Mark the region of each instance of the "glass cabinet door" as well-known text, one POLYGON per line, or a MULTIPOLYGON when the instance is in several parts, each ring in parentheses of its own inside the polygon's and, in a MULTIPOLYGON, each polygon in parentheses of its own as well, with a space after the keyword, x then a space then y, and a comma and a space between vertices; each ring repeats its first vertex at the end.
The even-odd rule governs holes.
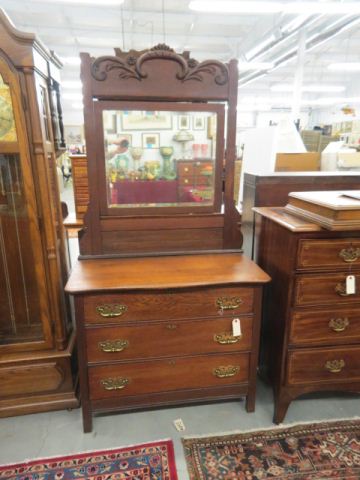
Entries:
POLYGON ((17 101, 8 84, 4 81, 5 75, 1 75, 0 69, 0 350, 3 346, 35 342, 46 345, 49 340, 49 328, 45 320, 48 316, 48 307, 42 286, 46 282, 42 254, 40 233, 38 228, 32 174, 27 151, 26 138, 22 129, 17 128, 20 112, 17 101))

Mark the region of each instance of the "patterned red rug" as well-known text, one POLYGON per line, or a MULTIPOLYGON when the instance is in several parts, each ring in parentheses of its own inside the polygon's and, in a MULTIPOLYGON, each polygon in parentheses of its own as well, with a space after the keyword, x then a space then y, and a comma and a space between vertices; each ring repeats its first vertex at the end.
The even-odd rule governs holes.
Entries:
POLYGON ((32 461, 0 467, 0 479, 33 480, 124 480, 177 480, 173 444, 170 440, 157 442, 111 450, 97 451, 67 456, 32 461))
POLYGON ((189 474, 191 480, 262 480, 266 479, 287 480, 324 480, 328 479, 347 480, 360 479, 360 420, 353 420, 292 426, 288 428, 278 428, 216 437, 183 439, 183 443, 189 474))

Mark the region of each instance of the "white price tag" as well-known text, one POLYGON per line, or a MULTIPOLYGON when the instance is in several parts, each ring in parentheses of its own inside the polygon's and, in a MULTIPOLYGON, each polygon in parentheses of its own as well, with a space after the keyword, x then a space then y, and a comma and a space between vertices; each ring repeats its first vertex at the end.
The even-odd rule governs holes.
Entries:
POLYGON ((346 294, 355 294, 356 292, 355 276, 353 275, 348 275, 346 278, 346 294))
POLYGON ((241 336, 241 326, 240 319, 238 318, 234 318, 232 321, 232 332, 233 336, 241 336))
POLYGON ((185 430, 185 426, 183 420, 180 418, 173 421, 175 427, 177 431, 183 431, 185 430))

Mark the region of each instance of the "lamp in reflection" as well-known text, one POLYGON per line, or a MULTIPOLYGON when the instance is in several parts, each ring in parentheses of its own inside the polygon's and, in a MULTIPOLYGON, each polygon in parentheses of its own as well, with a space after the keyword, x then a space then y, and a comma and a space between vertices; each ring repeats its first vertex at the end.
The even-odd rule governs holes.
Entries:
POLYGON ((185 159, 185 153, 186 143, 190 141, 194 140, 194 137, 189 131, 185 130, 181 130, 173 136, 173 140, 181 144, 181 158, 185 159))

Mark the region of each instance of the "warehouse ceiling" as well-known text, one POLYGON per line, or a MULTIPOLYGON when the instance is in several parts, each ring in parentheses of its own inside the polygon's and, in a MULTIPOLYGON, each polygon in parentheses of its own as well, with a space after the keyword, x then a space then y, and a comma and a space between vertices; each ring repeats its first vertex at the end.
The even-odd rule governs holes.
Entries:
MULTIPOLYGON (((300 63, 303 67, 302 109, 325 107, 333 102, 349 103, 360 100, 359 72, 349 72, 344 69, 334 70, 328 67, 337 62, 360 62, 360 7, 360 1, 316 1, 318 9, 299 1, 305 8, 265 12, 267 6, 276 2, 260 2, 257 12, 241 13, 204 12, 188 8, 191 0, 126 0, 121 4, 121 0, 61 0, 1 0, 1 6, 18 29, 34 33, 65 61, 62 73, 65 120, 66 115, 77 110, 81 119, 81 92, 79 82, 79 66, 74 58, 84 51, 96 56, 113 53, 113 46, 125 49, 145 49, 163 41, 179 52, 190 50, 193 57, 199 60, 213 58, 223 61, 236 57, 240 62, 241 69, 247 61, 262 63, 257 70, 241 70, 239 86, 239 110, 246 111, 289 108, 292 101, 292 89, 296 71, 300 70, 298 58, 298 46, 302 42, 305 52, 300 63), (357 8, 350 8, 348 12, 328 14, 333 3, 350 4, 357 8), (323 87, 320 92, 310 91, 319 85, 323 87)), ((221 0, 211 2, 222 9, 228 2, 221 0)), ((294 5, 294 1, 283 1, 276 4, 294 5)), ((238 3, 256 5, 255 1, 238 3)))

